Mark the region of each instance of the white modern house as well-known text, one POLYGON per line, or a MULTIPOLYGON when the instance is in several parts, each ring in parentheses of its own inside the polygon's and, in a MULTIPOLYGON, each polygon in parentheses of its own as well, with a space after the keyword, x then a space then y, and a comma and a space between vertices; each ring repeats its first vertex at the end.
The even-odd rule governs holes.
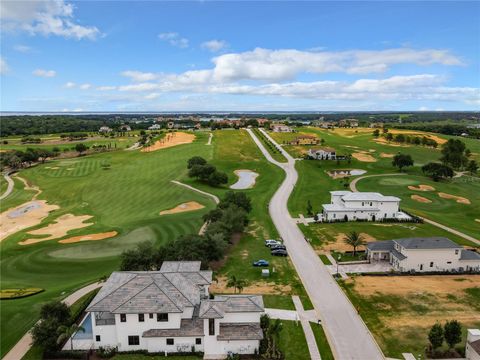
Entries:
POLYGON ((465 355, 467 360, 480 360, 480 329, 468 329, 467 334, 466 350, 465 355))
POLYGON ((160 124, 154 124, 149 127, 148 126, 148 130, 160 130, 162 128, 160 124))
MULTIPOLYGON (((259 342, 264 337, 260 325, 260 318, 264 311, 262 295, 236 295, 209 297, 209 289, 212 279, 212 272, 200 270, 200 262, 164 262, 159 271, 113 272, 86 310, 88 314, 82 324, 86 331, 77 333, 72 339, 74 349, 86 349, 104 347, 116 347, 119 352, 125 351, 140 350, 157 353, 204 352, 205 359, 224 359, 229 353, 242 354, 254 354, 259 348, 259 342)), ((70 349, 70 341, 64 347, 70 349)))
POLYGON ((98 132, 101 133, 108 133, 113 131, 110 127, 106 126, 102 126, 102 128, 101 126, 98 132))
POLYGON ((270 127, 270 129, 274 132, 292 132, 292 130, 289 126, 282 124, 272 124, 270 127))
POLYGON ((374 221, 382 219, 410 219, 410 216, 400 211, 399 208, 400 198, 392 196, 385 196, 379 193, 373 192, 331 191, 331 204, 322 204, 323 212, 318 214, 320 221, 334 221, 339 220, 354 221, 358 219, 363 220, 374 221))
POLYGON ((375 261, 382 260, 389 261, 393 269, 400 272, 435 272, 458 271, 480 271, 480 254, 466 249, 447 238, 441 237, 427 237, 425 238, 408 238, 374 242, 369 243, 366 247, 367 257, 370 261, 375 261))
POLYGON ((317 148, 313 148, 309 149, 308 154, 308 156, 314 159, 319 160, 335 160, 336 158, 336 151, 334 148, 328 147, 321 147, 317 148))

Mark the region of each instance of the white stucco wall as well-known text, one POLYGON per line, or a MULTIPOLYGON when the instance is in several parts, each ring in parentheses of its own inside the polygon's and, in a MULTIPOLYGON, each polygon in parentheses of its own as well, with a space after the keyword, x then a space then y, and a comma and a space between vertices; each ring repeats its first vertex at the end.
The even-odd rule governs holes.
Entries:
POLYGON ((415 270, 417 272, 446 271, 460 268, 459 254, 455 254, 455 249, 418 249, 414 250, 410 249, 401 249, 400 252, 408 258, 401 261, 400 266, 403 271, 415 270), (430 266, 432 262, 434 266, 430 266))
POLYGON ((145 342, 148 352, 165 352, 169 353, 180 352, 188 352, 192 351, 192 345, 195 351, 204 351, 204 345, 203 336, 197 337, 202 339, 201 344, 196 344, 196 337, 168 337, 174 339, 174 345, 166 345, 166 338, 161 337, 149 338, 145 338, 145 342))

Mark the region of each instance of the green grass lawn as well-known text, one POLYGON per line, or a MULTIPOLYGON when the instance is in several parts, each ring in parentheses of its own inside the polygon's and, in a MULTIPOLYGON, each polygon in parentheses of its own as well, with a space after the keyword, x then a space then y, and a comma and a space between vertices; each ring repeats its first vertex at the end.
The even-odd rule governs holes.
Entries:
POLYGON ((321 325, 310 323, 311 327, 314 334, 317 345, 319 349, 322 360, 334 360, 334 357, 332 353, 331 349, 329 345, 324 331, 322 326, 321 325))
POLYGON ((272 308, 290 310, 295 310, 295 306, 291 297, 290 296, 280 295, 263 295, 264 304, 265 308, 272 308))
POLYGON ((282 329, 280 333, 279 347, 284 354, 286 359, 292 359, 305 360, 310 359, 308 348, 302 326, 300 322, 292 321, 282 320, 282 329))
POLYGON ((254 129, 253 131, 256 136, 274 159, 280 162, 286 162, 286 158, 283 155, 267 137, 259 130, 258 129, 254 129))

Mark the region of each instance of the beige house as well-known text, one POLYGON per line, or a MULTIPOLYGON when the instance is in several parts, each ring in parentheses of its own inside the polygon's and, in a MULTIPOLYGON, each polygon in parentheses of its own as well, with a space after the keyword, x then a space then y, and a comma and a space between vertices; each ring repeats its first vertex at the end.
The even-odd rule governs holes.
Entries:
POLYGON ((270 127, 271 131, 276 132, 292 132, 292 130, 289 126, 282 124, 272 124, 270 127))
POLYGON ((319 143, 319 139, 315 136, 307 135, 301 135, 292 140, 288 143, 291 145, 316 145, 319 143))

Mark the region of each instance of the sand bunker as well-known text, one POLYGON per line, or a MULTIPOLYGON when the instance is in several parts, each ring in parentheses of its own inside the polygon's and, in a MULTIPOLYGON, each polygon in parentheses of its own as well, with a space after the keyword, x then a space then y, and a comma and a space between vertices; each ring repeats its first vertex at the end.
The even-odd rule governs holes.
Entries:
POLYGON ((37 243, 49 240, 56 239, 66 236, 69 231, 82 228, 92 225, 94 223, 85 223, 86 219, 87 220, 93 217, 89 215, 76 216, 72 214, 66 214, 59 217, 51 224, 45 227, 28 232, 29 234, 34 235, 50 235, 46 237, 34 239, 35 238, 28 239, 18 243, 21 245, 28 245, 37 243))
POLYGON ((39 187, 29 184, 27 180, 17 175, 16 174, 15 178, 21 181, 24 185, 24 190, 29 191, 34 191, 37 193, 33 196, 32 200, 36 200, 36 199, 42 192, 39 187))
POLYGON ((356 152, 352 154, 352 157, 362 162, 376 162, 377 160, 371 155, 367 153, 361 152, 356 152))
POLYGON ((480 223, 480 219, 475 219, 475 221, 480 223))
POLYGON ((438 195, 442 198, 447 199, 451 199, 456 200, 457 203, 466 204, 471 204, 470 200, 466 198, 449 194, 441 192, 439 192, 438 195))
POLYGON ((164 215, 180 213, 185 212, 198 210, 203 208, 205 207, 201 204, 195 201, 189 201, 191 202, 183 203, 171 209, 165 210, 160 212, 160 215, 164 215))
POLYGON ((367 172, 366 170, 356 169, 341 169, 337 170, 332 170, 327 172, 328 175, 334 179, 344 178, 345 177, 362 175, 366 173, 367 172))
POLYGON ((259 175, 259 174, 250 170, 235 170, 234 172, 238 177, 238 178, 237 182, 230 186, 231 189, 247 189, 251 188, 255 185, 256 179, 259 175))
MULTIPOLYGON (((346 233, 338 233, 335 237, 335 241, 324 244, 316 250, 327 252, 334 250, 339 252, 352 251, 353 247, 345 243, 346 233)), ((365 242, 368 243, 376 240, 374 237, 366 233, 360 233, 360 234, 365 242)), ((356 249, 359 251, 365 250, 364 246, 360 246, 356 249)))
POLYGON ((426 203, 431 203, 432 201, 424 197, 417 195, 411 195, 411 199, 417 201, 417 202, 426 203))
POLYGON ((411 185, 407 187, 411 190, 420 191, 435 191, 435 188, 429 185, 421 185, 415 186, 411 185))
POLYGON ((72 237, 58 241, 59 243, 66 244, 79 242, 88 241, 94 241, 106 239, 111 238, 119 234, 115 231, 111 231, 109 232, 108 232, 93 234, 77 236, 72 237))
POLYGON ((13 234, 24 229, 40 224, 42 220, 48 216, 50 212, 59 209, 59 206, 55 205, 49 205, 46 200, 33 200, 5 211, 0 214, 0 241, 13 234))
POLYGON ((385 158, 392 158, 396 155, 395 154, 387 153, 382 153, 381 152, 380 157, 385 158))
POLYGON ((195 139, 195 135, 189 133, 179 132, 174 132, 172 133, 167 133, 165 137, 157 141, 152 145, 141 149, 141 152, 150 152, 179 145, 184 144, 192 143, 195 139))

